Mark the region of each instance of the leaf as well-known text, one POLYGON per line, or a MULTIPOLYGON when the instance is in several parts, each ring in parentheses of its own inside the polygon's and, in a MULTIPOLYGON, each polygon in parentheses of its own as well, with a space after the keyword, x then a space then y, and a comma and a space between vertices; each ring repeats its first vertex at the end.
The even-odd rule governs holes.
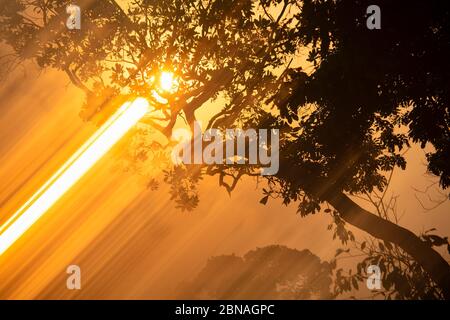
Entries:
POLYGON ((353 277, 352 280, 353 287, 357 290, 359 290, 359 287, 357 281, 355 277, 353 277))
POLYGON ((386 241, 384 241, 384 243, 386 247, 388 250, 392 250, 393 248, 392 244, 390 242, 386 241))
POLYGON ((335 257, 336 257, 345 252, 346 253, 347 253, 351 250, 349 249, 345 250, 341 248, 339 248, 336 250, 335 257))
POLYGON ((361 243, 361 250, 364 250, 366 246, 366 241, 365 241, 361 243))
POLYGON ((268 195, 266 196, 264 196, 259 202, 264 205, 266 205, 269 197, 268 195))
POLYGON ((443 245, 448 244, 448 240, 447 237, 442 237, 435 235, 429 235, 430 240, 431 239, 434 246, 439 246, 443 245))

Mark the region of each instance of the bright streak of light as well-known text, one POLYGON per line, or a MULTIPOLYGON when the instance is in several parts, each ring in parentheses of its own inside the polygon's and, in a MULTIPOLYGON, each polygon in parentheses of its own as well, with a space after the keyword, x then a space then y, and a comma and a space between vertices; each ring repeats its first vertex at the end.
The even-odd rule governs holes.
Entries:
POLYGON ((30 199, 20 208, 15 212, 13 216, 0 227, 0 256, 18 239, 65 193, 115 144, 142 118, 149 109, 148 101, 142 98, 139 98, 134 101, 123 104, 115 114, 95 132, 95 133, 30 199))

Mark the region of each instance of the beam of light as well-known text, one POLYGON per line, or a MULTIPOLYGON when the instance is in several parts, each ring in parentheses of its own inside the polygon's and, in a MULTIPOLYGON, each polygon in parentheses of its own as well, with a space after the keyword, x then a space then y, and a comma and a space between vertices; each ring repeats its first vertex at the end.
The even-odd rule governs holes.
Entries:
POLYGON ((0 256, 18 239, 61 197, 115 144, 142 118, 149 109, 148 101, 142 98, 138 98, 131 103, 127 102, 120 107, 116 113, 112 115, 108 121, 103 124, 86 143, 81 146, 76 152, 26 203, 15 212, 13 216, 0 227, 0 256))

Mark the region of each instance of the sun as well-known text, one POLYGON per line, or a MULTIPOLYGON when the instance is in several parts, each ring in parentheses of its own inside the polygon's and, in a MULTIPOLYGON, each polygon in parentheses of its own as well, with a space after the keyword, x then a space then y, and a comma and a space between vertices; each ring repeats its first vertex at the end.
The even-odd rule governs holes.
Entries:
POLYGON ((173 91, 175 86, 176 86, 176 82, 174 79, 174 75, 172 72, 164 71, 163 73, 162 71, 159 81, 160 82, 159 84, 161 89, 166 92, 173 91))
POLYGON ((167 95, 173 95, 178 91, 179 87, 179 80, 175 76, 173 72, 169 71, 162 71, 156 79, 155 76, 151 76, 149 80, 155 88, 151 92, 152 96, 154 97, 157 102, 164 104, 168 104, 167 95))

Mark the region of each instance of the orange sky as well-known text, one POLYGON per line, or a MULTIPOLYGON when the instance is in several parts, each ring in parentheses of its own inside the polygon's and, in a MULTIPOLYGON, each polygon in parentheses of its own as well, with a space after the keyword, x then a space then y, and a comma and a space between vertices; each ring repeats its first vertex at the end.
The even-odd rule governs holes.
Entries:
MULTIPOLYGON (((9 250, 0 259, 0 298, 14 299, 19 298, 171 298, 174 289, 180 282, 192 279, 210 256, 235 253, 241 255, 257 247, 280 243, 292 248, 308 249, 323 259, 330 259, 340 244, 326 228, 331 219, 324 214, 301 218, 295 214, 296 206, 284 207, 277 201, 269 201, 267 206, 260 205, 261 191, 256 189, 254 181, 243 181, 230 197, 214 178, 207 178, 201 185, 199 208, 187 214, 176 210, 164 183, 158 191, 147 190, 143 179, 116 169, 115 162, 108 156, 102 160, 9 250), (66 289, 66 267, 71 264, 80 265, 82 272, 82 291, 70 291, 66 289)), ((26 65, 0 84, 1 111, 0 118, 0 223, 16 209, 96 130, 92 124, 82 122, 78 115, 83 101, 82 92, 70 85, 64 74, 52 70, 39 74, 32 65, 26 65)), ((439 235, 450 235, 450 226, 448 222, 449 202, 427 213, 423 210, 414 196, 413 187, 424 189, 429 183, 425 176, 424 151, 413 149, 408 154, 409 163, 406 172, 395 172, 392 190, 399 196, 399 210, 404 213, 401 224, 418 232, 437 226, 439 235)), ((364 234, 356 232, 357 237, 364 234)))

